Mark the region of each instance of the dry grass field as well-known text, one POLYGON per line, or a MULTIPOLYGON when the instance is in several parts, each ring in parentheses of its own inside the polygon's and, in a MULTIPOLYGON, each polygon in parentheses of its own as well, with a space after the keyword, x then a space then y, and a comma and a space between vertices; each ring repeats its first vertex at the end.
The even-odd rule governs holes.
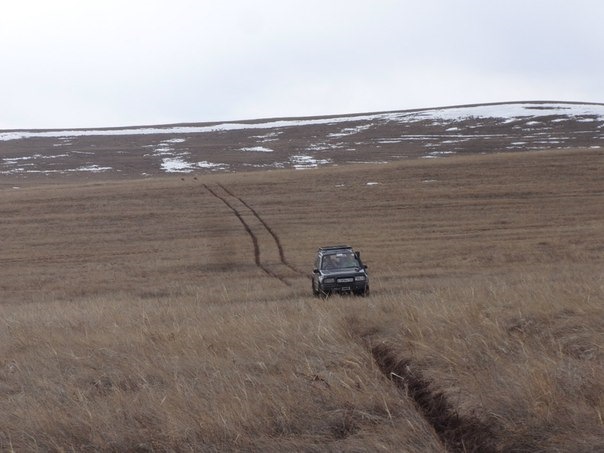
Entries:
POLYGON ((145 179, 28 185, 0 190, 0 451, 558 451, 581 452, 604 451, 604 154, 598 150, 570 150, 409 160, 390 164, 352 165, 301 171, 284 170, 145 179), (371 274, 371 296, 312 298, 309 275, 317 246, 346 242, 360 249, 371 274))

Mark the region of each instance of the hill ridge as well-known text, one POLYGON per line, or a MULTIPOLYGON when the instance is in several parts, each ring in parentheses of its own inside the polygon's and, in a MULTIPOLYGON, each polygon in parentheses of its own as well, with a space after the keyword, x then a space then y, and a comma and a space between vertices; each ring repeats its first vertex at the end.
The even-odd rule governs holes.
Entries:
POLYGON ((524 101, 500 101, 481 103, 457 104, 407 109, 367 111, 313 115, 275 116, 227 120, 146 124, 139 124, 116 126, 78 127, 46 128, 20 128, 0 129, 0 134, 12 132, 42 132, 65 131, 102 131, 125 130, 144 128, 159 128, 209 126, 224 124, 252 124, 260 122, 275 121, 300 120, 343 118, 353 118, 358 116, 406 113, 414 113, 428 111, 479 107, 488 106, 518 105, 527 104, 547 104, 599 106, 604 107, 604 103, 585 101, 530 100, 524 101))
POLYGON ((0 174, 5 179, 21 180, 68 178, 90 178, 100 174, 105 178, 141 178, 177 173, 232 172, 284 168, 305 169, 319 166, 355 163, 381 163, 413 158, 437 158, 451 155, 553 149, 588 148, 596 150, 604 146, 604 104, 563 101, 514 101, 394 111, 310 117, 298 117, 203 123, 186 123, 171 125, 112 128, 0 131, 0 174))

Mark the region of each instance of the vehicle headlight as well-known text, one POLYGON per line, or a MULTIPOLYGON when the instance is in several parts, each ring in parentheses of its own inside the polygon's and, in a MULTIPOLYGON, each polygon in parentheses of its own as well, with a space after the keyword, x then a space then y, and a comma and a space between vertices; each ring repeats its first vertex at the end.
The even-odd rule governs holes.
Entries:
POLYGON ((335 279, 333 278, 325 278, 323 281, 323 283, 334 283, 335 281, 335 279))
POLYGON ((366 279, 366 277, 364 276, 356 276, 355 279, 355 281, 365 281, 366 279))

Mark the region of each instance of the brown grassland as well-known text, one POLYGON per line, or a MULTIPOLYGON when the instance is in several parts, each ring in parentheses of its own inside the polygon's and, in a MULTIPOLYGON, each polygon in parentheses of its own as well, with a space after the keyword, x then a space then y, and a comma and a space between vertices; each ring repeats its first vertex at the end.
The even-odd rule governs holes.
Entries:
POLYGON ((572 150, 411 160, 381 165, 354 165, 310 170, 217 174, 137 180, 34 185, 0 192, 0 451, 20 451, 604 451, 604 154, 598 151, 572 150), (371 296, 312 298, 309 275, 317 246, 346 242, 360 249, 371 274, 371 296))

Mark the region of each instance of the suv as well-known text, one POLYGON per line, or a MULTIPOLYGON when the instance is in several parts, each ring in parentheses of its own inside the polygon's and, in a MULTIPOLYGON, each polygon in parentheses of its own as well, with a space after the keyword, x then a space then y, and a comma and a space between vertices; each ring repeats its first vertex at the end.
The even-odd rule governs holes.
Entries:
POLYGON ((339 293, 353 293, 359 295, 367 295, 369 292, 369 280, 367 270, 367 266, 362 263, 360 257, 360 252, 353 250, 351 246, 339 245, 337 246, 328 246, 319 248, 316 254, 312 277, 312 291, 315 296, 326 295, 336 292, 339 293))

